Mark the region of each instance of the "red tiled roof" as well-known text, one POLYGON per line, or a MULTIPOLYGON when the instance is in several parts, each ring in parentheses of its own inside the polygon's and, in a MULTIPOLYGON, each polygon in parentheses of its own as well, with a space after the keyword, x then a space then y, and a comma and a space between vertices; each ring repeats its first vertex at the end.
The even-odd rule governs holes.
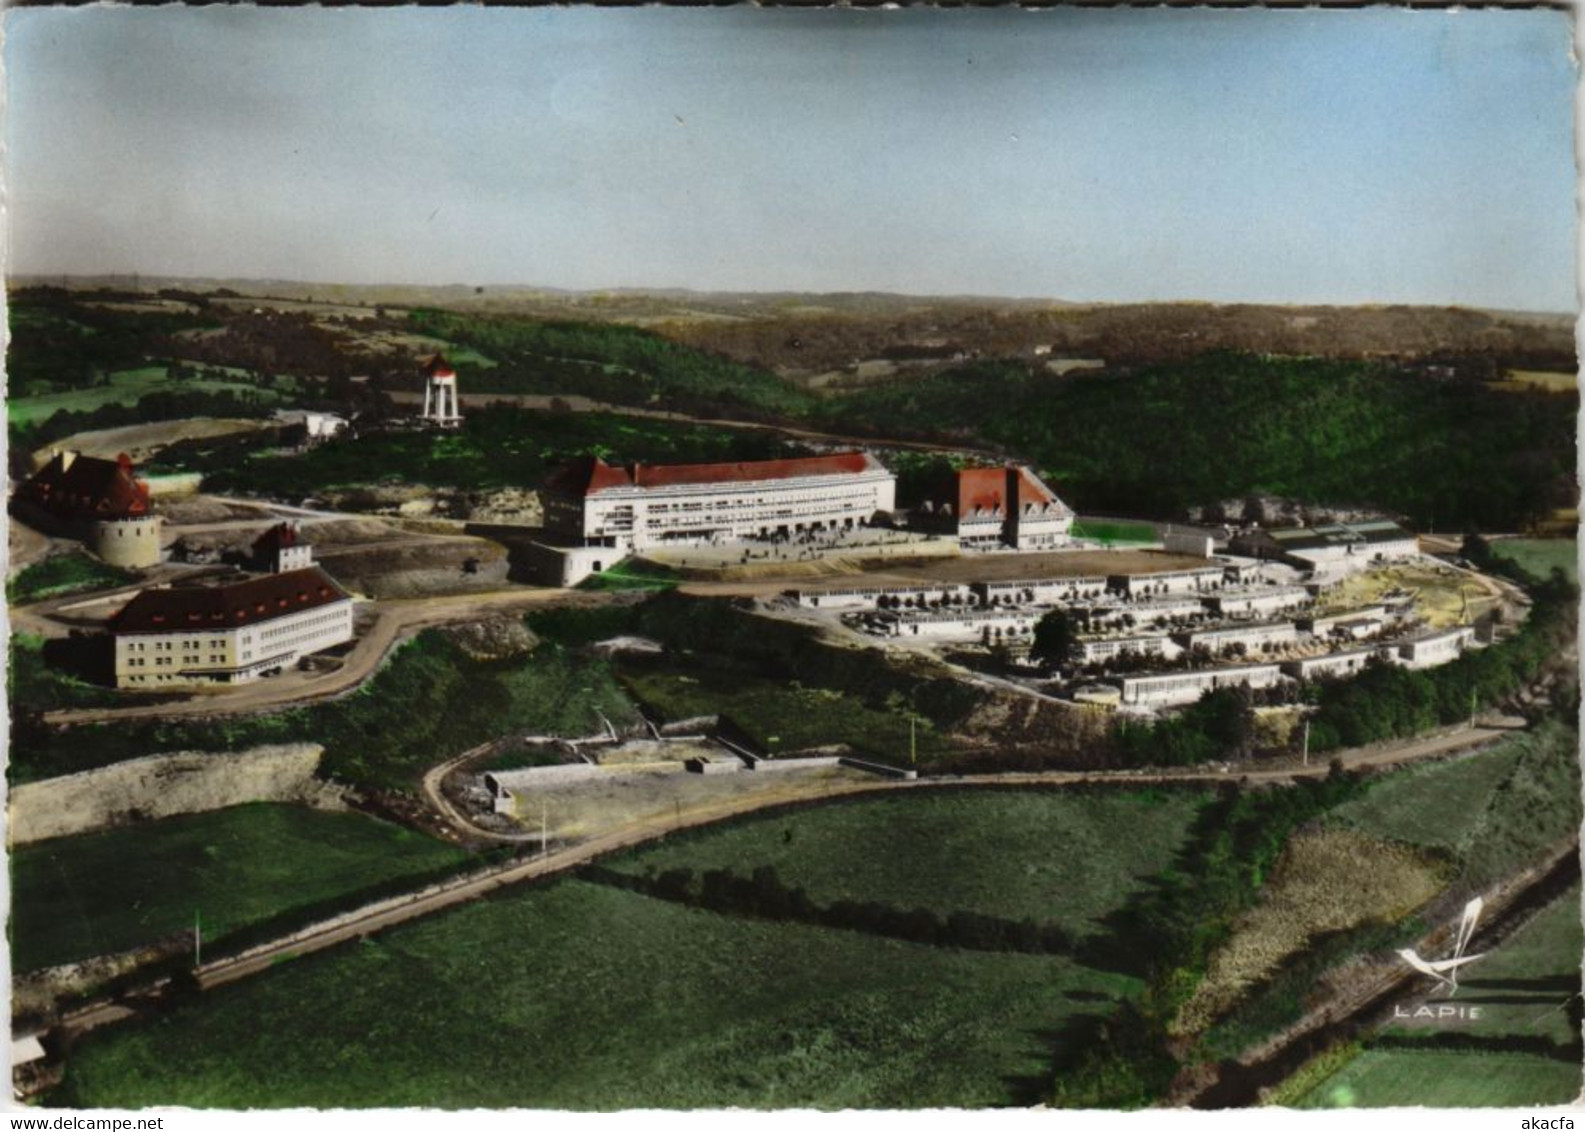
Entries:
POLYGON ((1032 504, 1041 508, 1052 505, 1065 509, 1059 498, 1028 469, 1017 466, 963 468, 938 484, 926 501, 934 508, 951 507, 956 518, 992 517, 1006 518, 1007 501, 1011 498, 1019 511, 1032 504))
POLYGON ((19 491, 23 498, 62 518, 86 518, 111 519, 141 516, 149 513, 149 492, 146 484, 136 478, 130 457, 123 454, 113 461, 61 452, 27 480, 19 491))
POLYGON ((973 516, 980 513, 1000 515, 1005 513, 1004 507, 1007 482, 1007 470, 1003 468, 967 468, 959 471, 957 477, 957 488, 954 514, 961 518, 973 516))
POLYGON ((875 466, 871 457, 861 451, 830 455, 747 462, 680 465, 634 465, 631 469, 614 467, 597 458, 586 457, 559 468, 547 479, 547 487, 564 494, 589 495, 609 488, 635 486, 646 489, 701 484, 773 481, 800 477, 860 474, 875 466))
POLYGON ((437 353, 426 366, 424 371, 426 376, 438 376, 442 377, 455 376, 455 370, 445 358, 443 354, 437 353))
POLYGON ((148 633, 199 632, 259 624, 294 613, 346 600, 348 596, 320 567, 309 568, 253 578, 225 585, 181 587, 145 590, 139 593, 110 620, 110 629, 117 634, 148 633))

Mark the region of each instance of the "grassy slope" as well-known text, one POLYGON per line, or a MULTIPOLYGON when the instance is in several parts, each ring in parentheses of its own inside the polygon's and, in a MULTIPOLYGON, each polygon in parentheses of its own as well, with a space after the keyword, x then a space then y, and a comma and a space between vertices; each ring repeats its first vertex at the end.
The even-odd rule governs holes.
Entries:
POLYGON ((1099 792, 1083 794, 1024 791, 967 791, 851 801, 774 816, 667 842, 626 858, 619 868, 634 873, 679 867, 726 868, 746 877, 757 867, 771 864, 789 887, 804 887, 818 904, 844 900, 873 900, 899 907, 924 907, 946 914, 959 910, 1059 924, 1079 934, 1098 930, 1097 921, 1167 863, 1181 846, 1204 796, 1196 793, 1099 792))
POLYGON ((68 1100, 86 1106, 508 1106, 595 1109, 658 1106, 905 1106, 998 1104, 1019 1098, 1008 1078, 1038 1077, 1051 1054, 1046 1032, 1076 1014, 1098 1012, 1135 985, 1124 977, 1097 974, 1062 958, 956 952, 843 932, 728 918, 578 881, 518 891, 290 965, 141 1026, 105 1032, 78 1046, 69 1065, 68 1100))
MULTIPOLYGON (((36 780, 168 750, 236 750, 263 743, 311 740, 325 744, 324 771, 335 778, 371 787, 412 790, 426 768, 481 742, 519 730, 578 736, 600 729, 596 709, 620 725, 636 719, 636 712, 617 684, 606 660, 582 657, 550 643, 514 661, 485 663, 470 660, 440 631, 428 631, 399 649, 369 683, 353 694, 328 703, 276 714, 164 724, 89 725, 64 731, 27 729, 14 733, 8 773, 13 782, 36 780)), ((115 697, 115 693, 80 683, 59 687, 59 680, 39 663, 14 669, 13 679, 43 671, 38 694, 26 702, 37 706, 38 695, 115 697)))
POLYGON ((165 365, 111 373, 107 385, 12 399, 7 402, 8 419, 12 424, 27 425, 44 420, 59 411, 88 412, 110 404, 133 405, 143 396, 159 392, 218 392, 228 390, 236 393, 281 400, 279 396, 249 383, 200 380, 173 381, 168 377, 165 365))
MULTIPOLYGON (((863 753, 899 766, 909 763, 910 725, 905 714, 872 708, 856 697, 831 689, 802 687, 768 678, 688 665, 684 661, 668 659, 664 668, 629 663, 623 670, 623 680, 640 700, 671 720, 718 713, 728 716, 772 754, 843 742, 863 753)), ((928 720, 920 719, 913 738, 920 760, 927 762, 943 748, 928 720)))
POLYGON ((1491 794, 1514 769, 1522 750, 1518 743, 1509 743, 1460 759, 1412 767, 1375 781, 1366 794, 1339 807, 1330 820, 1377 836, 1456 852, 1469 836, 1491 794))
POLYGON ((1537 578, 1546 578, 1553 567, 1559 567, 1570 580, 1577 583, 1577 542, 1573 539, 1498 539, 1491 542, 1492 553, 1513 561, 1537 578))
POLYGON ((206 938, 217 940, 234 929, 290 909, 363 888, 391 878, 421 873, 465 859, 464 852, 406 829, 364 815, 328 813, 290 805, 260 803, 43 842, 12 851, 12 955, 15 968, 23 971, 131 948, 192 926, 195 913, 201 914, 206 938))
POLYGON ((1572 1102, 1580 1092, 1579 1067, 1526 1054, 1479 1054, 1375 1049, 1366 1051, 1295 1106, 1300 1108, 1391 1107, 1509 1107, 1572 1102))

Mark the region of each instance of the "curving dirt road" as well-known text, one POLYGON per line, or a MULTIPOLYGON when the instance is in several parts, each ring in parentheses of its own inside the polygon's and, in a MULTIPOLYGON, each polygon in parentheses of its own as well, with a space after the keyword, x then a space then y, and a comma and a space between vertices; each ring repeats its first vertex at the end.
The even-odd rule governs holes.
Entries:
POLYGON ((425 628, 471 620, 487 614, 551 604, 596 605, 614 600, 614 594, 543 588, 510 590, 438 597, 387 600, 371 603, 376 611, 375 622, 357 638, 355 646, 338 669, 322 674, 292 672, 276 677, 175 702, 138 704, 109 708, 76 708, 47 712, 44 717, 45 723, 68 725, 138 719, 163 719, 245 713, 314 702, 338 696, 359 687, 375 670, 398 641, 425 628))

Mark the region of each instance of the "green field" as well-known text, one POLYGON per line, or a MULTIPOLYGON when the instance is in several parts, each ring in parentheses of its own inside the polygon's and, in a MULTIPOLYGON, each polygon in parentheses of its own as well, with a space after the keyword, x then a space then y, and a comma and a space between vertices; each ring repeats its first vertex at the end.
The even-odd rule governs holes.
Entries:
POLYGON ((360 814, 323 812, 292 805, 259 803, 42 842, 12 850, 12 957, 14 969, 24 971, 132 948, 193 926, 195 913, 201 917, 206 940, 218 940, 238 928, 403 876, 415 877, 466 861, 464 851, 398 826, 360 814))
POLYGON ((26 426, 45 420, 58 411, 88 412, 113 404, 131 406, 145 395, 158 392, 217 392, 225 390, 269 397, 276 396, 249 383, 200 380, 170 380, 165 365, 120 371, 109 374, 109 384, 32 396, 15 398, 8 401, 8 419, 12 424, 26 426))
MULTIPOLYGON (((500 661, 472 660, 443 632, 430 629, 397 650, 368 683, 350 695, 318 705, 272 714, 161 723, 95 724, 64 730, 28 725, 13 728, 8 774, 12 782, 31 781, 169 750, 227 751, 265 743, 315 741, 326 746, 322 772, 343 782, 410 793, 428 767, 480 743, 518 731, 578 736, 601 730, 600 713, 620 726, 637 721, 636 711, 616 681, 608 661, 547 643, 526 656, 500 661)), ((36 708, 114 702, 118 693, 71 679, 43 662, 38 639, 15 636, 12 641, 14 702, 36 708)))
POLYGON ((8 581, 6 587, 7 601, 14 605, 27 603, 89 590, 109 588, 131 582, 135 576, 127 571, 110 566, 84 553, 74 551, 56 555, 26 567, 8 581))
POLYGON ((1517 765, 1522 748, 1519 742, 1510 742, 1466 757, 1412 767, 1373 781, 1367 793, 1337 808, 1329 820, 1376 836, 1457 852, 1476 828, 1492 794, 1517 765))
POLYGON ((688 866, 697 870, 725 868, 745 877, 763 865, 773 866, 788 887, 803 887, 817 904, 840 900, 877 901, 903 908, 924 907, 944 915, 960 911, 1057 924, 1080 936, 1100 931, 1099 919, 1139 889, 1180 850, 1206 796, 1192 792, 1058 792, 979 790, 855 800, 787 813, 675 839, 625 858, 618 868, 636 874, 688 866), (1120 828, 1132 831, 1127 839, 1116 837, 1120 828))
POLYGON ((1546 578, 1554 567, 1561 569, 1570 581, 1578 583, 1577 558, 1577 542, 1573 539, 1497 539, 1490 542, 1492 554, 1513 561, 1536 578, 1546 578))
POLYGON ((1460 1052, 1385 1050, 1373 1049, 1365 1052, 1295 1105, 1305 1109, 1411 1107, 1468 1108, 1567 1104, 1578 1098, 1581 1085, 1580 1067, 1527 1054, 1475 1054, 1460 1052))
POLYGON ((97 1033, 74 1049, 59 1101, 85 1107, 479 1106, 610 1110, 637 1107, 866 1107, 989 1106, 1035 1100, 1066 1022, 1108 1011, 1139 984, 1056 957, 955 951, 849 932, 732 918, 579 881, 517 890, 320 955, 307 957, 142 1024, 97 1033))
POLYGON ((1108 544, 1154 543, 1161 541, 1154 528, 1148 525, 1117 522, 1095 522, 1075 521, 1070 532, 1076 538, 1096 540, 1108 544))

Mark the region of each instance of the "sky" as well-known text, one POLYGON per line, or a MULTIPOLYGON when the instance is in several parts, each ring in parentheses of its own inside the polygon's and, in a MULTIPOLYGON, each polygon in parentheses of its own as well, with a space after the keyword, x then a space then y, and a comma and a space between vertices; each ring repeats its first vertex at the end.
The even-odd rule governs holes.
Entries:
POLYGON ((1004 295, 1090 301, 1408 302, 1562 311, 1576 308, 1572 27, 1557 11, 870 10, 489 8, 317 9, 87 7, 13 9, 5 14, 7 271, 12 274, 141 274, 344 282, 1004 295))

